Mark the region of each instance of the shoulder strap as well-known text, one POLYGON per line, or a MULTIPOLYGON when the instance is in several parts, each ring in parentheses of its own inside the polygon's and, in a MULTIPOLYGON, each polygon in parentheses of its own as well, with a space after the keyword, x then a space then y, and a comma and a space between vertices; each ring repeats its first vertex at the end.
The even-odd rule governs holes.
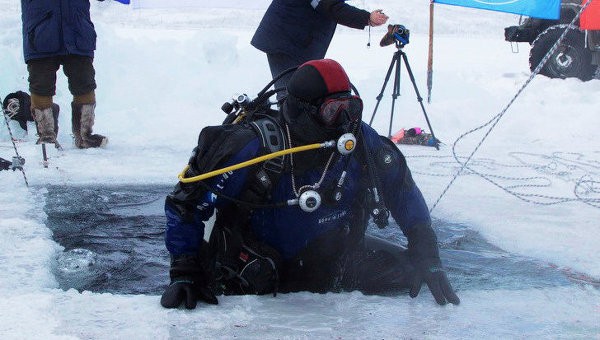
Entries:
MULTIPOLYGON (((273 185, 277 183, 285 167, 285 156, 281 156, 265 161, 262 166, 255 166, 249 174, 249 181, 240 196, 242 200, 257 202, 265 201, 273 185)), ((277 111, 271 111, 270 114, 263 114, 258 118, 249 122, 249 124, 258 136, 260 140, 265 154, 280 151, 286 148, 285 136, 281 127, 276 117, 277 111)))
MULTIPOLYGON (((251 122, 250 124, 254 129, 261 140, 262 145, 266 153, 273 153, 285 149, 285 137, 282 129, 278 121, 270 115, 265 115, 260 118, 251 122)), ((280 173, 283 171, 284 167, 285 156, 281 156, 269 160, 264 163, 263 168, 269 172, 274 173, 280 173)))

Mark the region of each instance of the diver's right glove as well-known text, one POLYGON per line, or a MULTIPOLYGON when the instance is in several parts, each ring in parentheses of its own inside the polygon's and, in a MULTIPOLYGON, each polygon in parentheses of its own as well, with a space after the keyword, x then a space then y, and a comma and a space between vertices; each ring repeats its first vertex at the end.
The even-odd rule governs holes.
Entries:
POLYGON ((437 242, 437 238, 433 229, 429 224, 416 225, 407 235, 408 243, 408 251, 410 259, 416 270, 411 289, 409 295, 413 298, 419 294, 422 284, 426 283, 435 299, 438 304, 444 305, 448 302, 458 305, 460 300, 454 291, 441 264, 437 242))
POLYGON ((198 299, 209 304, 218 304, 218 300, 209 287, 209 283, 208 276, 195 256, 182 256, 172 260, 170 272, 171 282, 162 295, 161 300, 161 305, 166 308, 178 308, 183 302, 186 309, 195 309, 198 299))

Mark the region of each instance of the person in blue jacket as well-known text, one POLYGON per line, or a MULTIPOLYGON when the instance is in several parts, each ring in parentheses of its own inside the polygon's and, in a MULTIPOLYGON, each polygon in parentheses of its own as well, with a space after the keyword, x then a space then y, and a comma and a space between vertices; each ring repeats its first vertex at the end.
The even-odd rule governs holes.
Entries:
MULTIPOLYGON (((380 9, 370 12, 346 4, 344 0, 273 0, 264 15, 251 41, 252 45, 266 54, 271 72, 274 79, 284 71, 290 68, 296 67, 309 60, 324 58, 338 24, 357 29, 363 29, 368 26, 379 26, 385 24, 388 18, 380 9)), ((275 81, 275 88, 284 88, 291 74, 286 74, 275 81)), ((282 92, 278 94, 278 99, 286 95, 282 92)))
POLYGON ((61 147, 57 140, 58 124, 58 112, 53 110, 53 97, 56 92, 56 73, 61 65, 68 80, 68 88, 73 96, 72 107, 72 131, 76 148, 103 147, 107 142, 107 137, 91 133, 95 120, 96 90, 95 73, 93 65, 94 52, 96 48, 96 32, 90 16, 90 0, 21 0, 24 57, 28 71, 29 90, 31 94, 31 110, 38 132, 38 143, 54 143, 57 148, 61 147))
POLYGON ((297 69, 287 86, 288 94, 280 111, 268 112, 269 119, 203 128, 187 169, 165 201, 166 226, 165 245, 171 256, 170 283, 161 298, 162 307, 177 308, 184 302, 186 308, 195 308, 198 300, 217 305, 217 294, 260 294, 303 291, 320 292, 358 290, 366 294, 394 294, 410 288, 410 296, 416 297, 425 282, 439 304, 460 303, 442 266, 436 237, 424 198, 412 178, 404 157, 394 144, 361 121, 362 102, 358 96, 351 94, 351 84, 345 71, 335 60, 321 59, 306 62, 297 69), (248 161, 268 153, 278 144, 282 150, 339 139, 340 151, 320 147, 283 156, 274 164, 262 163, 225 172, 220 175, 196 181, 197 176, 248 161), (365 233, 370 217, 380 226, 387 224, 388 210, 409 241, 407 249, 365 233), (216 217, 210 233, 206 222, 216 217))

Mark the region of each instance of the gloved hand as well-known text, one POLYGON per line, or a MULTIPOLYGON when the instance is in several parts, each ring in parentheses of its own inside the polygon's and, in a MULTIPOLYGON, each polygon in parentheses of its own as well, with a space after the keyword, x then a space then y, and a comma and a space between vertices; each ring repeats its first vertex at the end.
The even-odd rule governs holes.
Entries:
POLYGON ((185 308, 189 309, 193 309, 197 306, 197 301, 201 300, 209 304, 218 304, 218 300, 208 286, 208 276, 199 263, 196 257, 188 256, 183 256, 176 259, 172 260, 170 273, 171 279, 171 284, 165 290, 161 298, 161 305, 166 308, 176 308, 185 302, 185 308))
POLYGON ((0 158, 0 170, 9 170, 11 168, 12 162, 10 162, 4 159, 0 158))
POLYGON ((199 286, 194 281, 184 278, 178 278, 173 281, 166 289, 161 298, 161 305, 166 308, 176 308, 180 306, 183 301, 186 309, 194 309, 197 304, 197 300, 201 300, 209 304, 218 304, 218 301, 214 294, 206 287, 199 286))
POLYGON ((416 226, 407 234, 408 244, 408 250, 411 261, 415 267, 416 271, 409 294, 413 298, 419 294, 422 284, 426 283, 435 299, 438 304, 443 305, 449 302, 458 306, 460 300, 454 291, 441 264, 437 242, 437 238, 431 226, 422 224, 416 226))

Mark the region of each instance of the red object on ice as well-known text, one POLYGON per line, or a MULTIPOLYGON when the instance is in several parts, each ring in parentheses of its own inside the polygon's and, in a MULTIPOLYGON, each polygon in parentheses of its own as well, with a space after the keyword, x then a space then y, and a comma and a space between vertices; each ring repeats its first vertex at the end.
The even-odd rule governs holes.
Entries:
MULTIPOLYGON (((590 0, 592 1, 581 15, 580 22, 581 29, 588 30, 600 30, 600 0, 590 0)), ((586 4, 588 0, 583 0, 582 5, 586 4)))
POLYGON ((397 144, 400 140, 404 138, 405 131, 406 130, 402 129, 400 130, 390 137, 390 140, 397 144))

